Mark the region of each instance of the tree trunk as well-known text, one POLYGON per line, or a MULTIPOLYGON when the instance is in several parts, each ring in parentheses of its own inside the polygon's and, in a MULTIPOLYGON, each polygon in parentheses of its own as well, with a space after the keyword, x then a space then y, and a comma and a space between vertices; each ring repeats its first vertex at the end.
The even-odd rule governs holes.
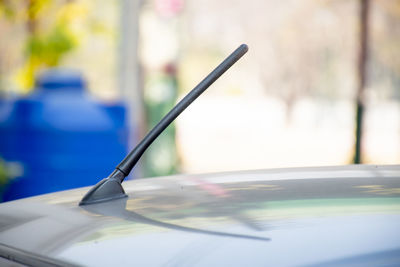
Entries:
POLYGON ((357 66, 357 84, 356 107, 356 131, 355 133, 356 137, 355 146, 354 163, 357 164, 362 163, 362 141, 363 119, 365 107, 364 98, 365 86, 366 82, 367 70, 368 48, 369 21, 369 12, 370 0, 360 0, 359 28, 359 40, 357 66))

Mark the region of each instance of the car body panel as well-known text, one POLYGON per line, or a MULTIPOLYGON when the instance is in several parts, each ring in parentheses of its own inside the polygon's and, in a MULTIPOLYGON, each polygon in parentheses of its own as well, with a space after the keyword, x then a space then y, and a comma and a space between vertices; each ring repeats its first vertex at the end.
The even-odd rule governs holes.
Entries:
POLYGON ((78 202, 89 188, 66 191, 0 204, 0 242, 13 247, 74 264, 92 266, 128 265, 163 266, 187 265, 194 266, 225 266, 306 265, 359 263, 372 262, 371 257, 387 264, 400 264, 400 172, 400 166, 380 166, 352 166, 263 170, 197 175, 184 175, 128 181, 123 184, 128 198, 79 207, 78 202))

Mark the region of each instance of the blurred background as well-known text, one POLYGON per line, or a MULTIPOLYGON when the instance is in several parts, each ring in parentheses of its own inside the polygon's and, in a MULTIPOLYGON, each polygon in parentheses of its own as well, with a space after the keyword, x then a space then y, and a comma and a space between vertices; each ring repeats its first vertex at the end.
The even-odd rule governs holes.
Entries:
POLYGON ((400 2, 396 0, 286 0, 282 1, 262 0, 200 0, 0 0, 0 192, 3 201, 92 184, 107 176, 126 154, 176 103, 242 42, 249 45, 249 52, 175 121, 153 144, 135 169, 132 177, 150 177, 181 173, 191 173, 306 166, 324 166, 356 163, 379 164, 399 164, 400 158, 400 2))

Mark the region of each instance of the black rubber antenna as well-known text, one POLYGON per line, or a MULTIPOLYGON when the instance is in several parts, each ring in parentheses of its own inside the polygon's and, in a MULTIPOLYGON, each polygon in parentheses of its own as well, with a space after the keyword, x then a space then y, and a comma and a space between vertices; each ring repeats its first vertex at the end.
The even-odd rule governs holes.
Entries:
POLYGON ((83 205, 92 204, 119 198, 125 197, 127 196, 124 191, 121 184, 125 178, 130 172, 145 151, 152 143, 169 125, 173 121, 198 97, 212 84, 235 63, 248 51, 248 47, 246 44, 242 44, 221 63, 172 109, 144 138, 122 161, 110 175, 110 176, 102 180, 89 190, 78 205, 83 205))

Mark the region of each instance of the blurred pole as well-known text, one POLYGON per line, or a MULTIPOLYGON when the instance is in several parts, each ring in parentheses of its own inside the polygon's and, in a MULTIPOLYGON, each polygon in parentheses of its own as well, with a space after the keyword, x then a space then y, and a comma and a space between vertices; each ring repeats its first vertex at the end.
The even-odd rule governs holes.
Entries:
POLYGON ((363 119, 365 106, 364 99, 365 86, 366 82, 367 70, 368 48, 369 22, 369 18, 370 0, 360 0, 359 28, 359 40, 357 66, 357 79, 356 112, 356 137, 355 146, 354 163, 358 164, 362 162, 362 139, 363 119))
MULTIPOLYGON (((119 58, 119 84, 123 100, 128 104, 129 113, 128 114, 130 133, 129 144, 130 142, 130 149, 134 147, 139 139, 143 136, 144 122, 143 100, 141 72, 138 55, 139 21, 140 9, 142 0, 122 0, 121 3, 120 41, 119 58)), ((136 176, 141 176, 141 164, 139 162, 134 171, 136 176)))

